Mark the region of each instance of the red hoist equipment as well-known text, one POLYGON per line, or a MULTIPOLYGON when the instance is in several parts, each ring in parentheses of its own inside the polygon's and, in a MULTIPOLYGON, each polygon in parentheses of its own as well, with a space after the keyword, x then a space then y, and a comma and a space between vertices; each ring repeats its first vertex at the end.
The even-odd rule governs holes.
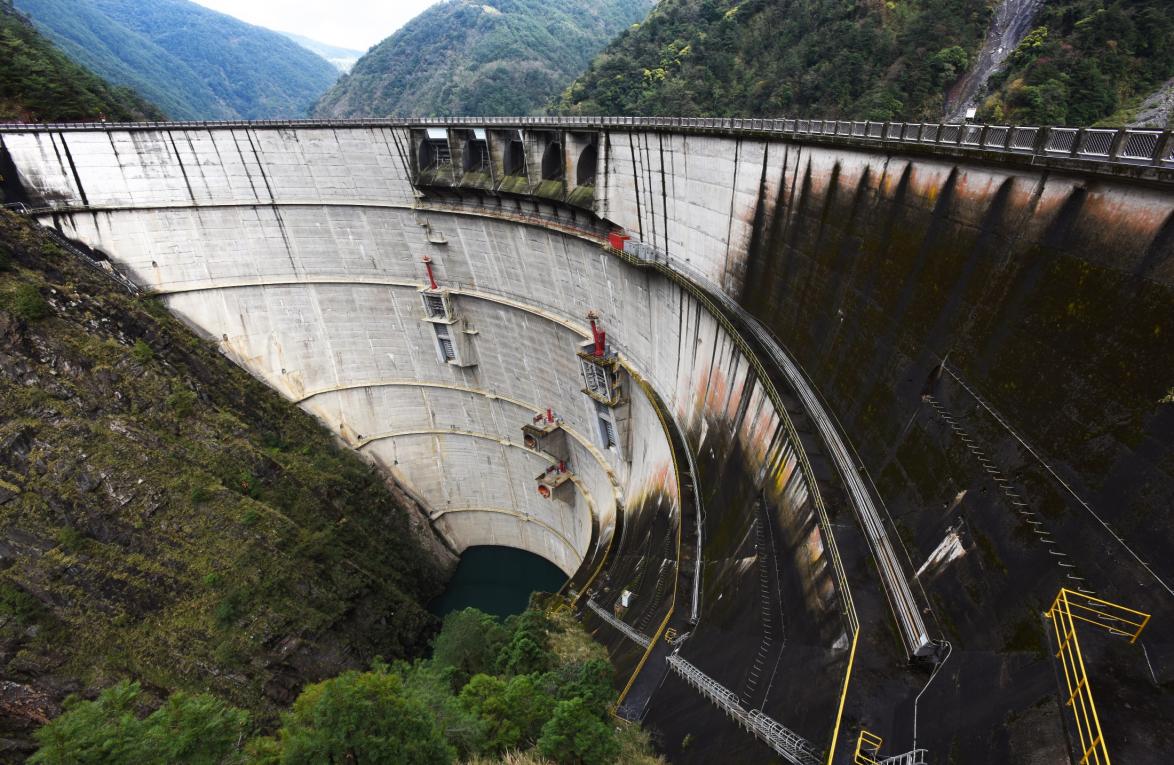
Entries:
POLYGON ((593 354, 597 357, 604 357, 606 350, 606 332, 598 327, 599 314, 594 310, 590 310, 587 315, 591 328, 594 345, 593 354))
POLYGON ((438 289, 438 285, 434 277, 432 262, 433 262, 430 256, 425 255, 421 258, 425 266, 430 285, 430 289, 434 290, 438 289))

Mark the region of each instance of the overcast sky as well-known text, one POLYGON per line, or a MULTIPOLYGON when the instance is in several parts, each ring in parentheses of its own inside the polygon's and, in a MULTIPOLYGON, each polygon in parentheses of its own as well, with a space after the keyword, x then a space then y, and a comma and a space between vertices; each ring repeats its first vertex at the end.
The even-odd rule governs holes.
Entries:
POLYGON ((364 51, 385 38, 437 0, 194 0, 199 4, 233 16, 244 21, 278 31, 294 33, 328 44, 364 51))

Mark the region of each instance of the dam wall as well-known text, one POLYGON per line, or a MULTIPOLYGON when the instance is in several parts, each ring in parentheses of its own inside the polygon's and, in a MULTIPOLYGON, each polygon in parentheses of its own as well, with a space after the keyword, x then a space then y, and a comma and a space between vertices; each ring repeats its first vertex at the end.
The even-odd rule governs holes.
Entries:
MULTIPOLYGON (((1174 201, 1162 180, 963 156, 912 147, 849 145, 758 131, 491 125, 440 129, 390 123, 330 126, 113 126, 88 130, 0 129, 1 154, 16 171, 4 192, 153 292, 230 357, 310 412, 418 497, 452 548, 505 543, 543 555, 569 575, 568 598, 621 668, 625 708, 649 726, 675 761, 770 761, 773 753, 656 658, 667 634, 687 637, 670 649, 756 710, 845 763, 861 727, 878 733, 898 751, 916 744, 959 763, 1055 761, 1068 745, 1041 613, 1061 586, 1082 588, 1154 613, 1170 612, 1168 540, 1145 529, 1166 527, 1174 501, 1172 308, 1174 201), (854 487, 863 485, 896 561, 896 575, 936 643, 937 679, 909 663, 909 648, 854 487), (596 311, 623 395, 611 407, 585 393, 582 363, 593 338, 587 312, 596 311), (457 357, 446 361, 424 299, 444 293, 457 357), (528 441, 522 426, 541 424, 549 407, 567 436, 562 448, 528 441), (638 258, 604 247, 607 231, 621 229, 645 248, 638 258), (536 478, 563 463, 570 474, 546 499, 536 478), (798 377, 762 362, 773 353, 793 359, 798 377), (848 445, 842 459, 820 423, 829 423, 848 445)), ((1090 655, 1113 669, 1105 691, 1136 707, 1170 708, 1156 686, 1174 676, 1174 644, 1156 618, 1147 658, 1099 646, 1090 655)), ((1103 712, 1128 761, 1145 762, 1161 739, 1120 708, 1103 712)))
MULTIPOLYGON (((738 136, 636 130, 608 134, 606 178, 597 200, 601 213, 658 250, 656 257, 725 291, 774 335, 799 364, 849 437, 908 555, 910 572, 926 597, 932 625, 954 648, 953 666, 922 699, 922 730, 940 714, 956 727, 953 747, 973 751, 978 761, 1011 761, 1037 720, 1029 716, 1002 728, 980 712, 956 720, 944 702, 952 669, 956 698, 997 699, 1011 672, 1042 697, 1049 692, 1046 663, 1023 662, 1018 652, 1039 644, 1034 623, 1061 586, 1090 591, 1150 613, 1170 613, 1173 577, 1167 533, 1174 510, 1174 351, 1174 197, 1169 187, 1058 169, 1007 166, 890 147, 885 152, 779 140, 753 133, 738 136)), ((1162 626, 1150 639, 1162 656, 1155 677, 1171 677, 1170 631, 1162 626)), ((1138 683, 1154 681, 1139 656, 1129 668, 1138 683)), ((845 712, 881 728, 875 710, 852 708, 845 712)), ((1122 678, 1113 679, 1106 693, 1134 695, 1122 678)), ((1109 710, 1114 725, 1129 729, 1128 715, 1109 710)))
MULTIPOLYGON (((543 555, 571 576, 570 593, 655 640, 679 601, 682 621, 690 616, 689 578, 682 571, 682 475, 670 447, 670 426, 705 463, 693 480, 708 500, 733 503, 707 515, 699 608, 728 611, 731 593, 745 590, 755 598, 720 620, 702 618, 686 653, 725 684, 740 688, 764 670, 791 671, 822 687, 799 712, 779 709, 789 690, 755 681, 753 691, 804 734, 825 744, 831 735, 848 643, 840 592, 831 572, 795 444, 748 361, 719 319, 676 283, 607 254, 591 236, 518 223, 483 210, 455 213, 420 198, 411 181, 419 151, 410 132, 393 128, 298 130, 240 128, 176 129, 5 134, 3 140, 27 196, 44 222, 104 256, 252 373, 318 416, 338 436, 389 472, 426 506, 437 530, 458 551, 475 544, 508 544, 543 555), (737 654, 716 664, 705 656, 736 634, 756 648, 761 647, 756 532, 771 527, 771 564, 785 570, 787 621, 794 621, 787 663, 778 642, 763 656, 737 654), (585 395, 576 350, 592 336, 585 317, 594 309, 623 368, 625 404, 614 415, 619 444, 602 442, 596 401, 585 395), (573 494, 546 499, 536 491, 535 477, 562 461, 526 444, 522 429, 550 409, 565 430, 573 494), (458 364, 442 362, 420 299, 429 286, 429 270, 459 316, 468 356, 458 364)), ((585 618, 611 648, 625 677, 640 666, 644 649, 586 611, 585 618)), ((729 725, 725 744, 762 755, 762 746, 729 725)), ((721 713, 690 692, 695 713, 721 720, 721 713)), ((550 197, 559 197, 558 183, 533 183, 550 197)))

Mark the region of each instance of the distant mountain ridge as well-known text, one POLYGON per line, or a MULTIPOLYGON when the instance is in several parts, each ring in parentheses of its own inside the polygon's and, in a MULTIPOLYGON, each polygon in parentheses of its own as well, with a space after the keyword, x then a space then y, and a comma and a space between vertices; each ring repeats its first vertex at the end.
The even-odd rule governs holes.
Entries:
POLYGON ((130 87, 162 108, 174 119, 260 119, 304 116, 316 100, 336 79, 339 73, 329 62, 280 34, 245 23, 184 0, 19 0, 15 7, 30 16, 36 25, 72 58, 113 83, 130 87))
POLYGON ((541 112, 616 34, 642 19, 654 5, 653 0, 447 0, 428 9, 368 52, 315 106, 314 116, 328 118, 422 114, 442 116, 472 115, 523 115, 541 112))
POLYGON ((297 34, 286 32, 280 32, 285 36, 296 43, 322 57, 332 64, 341 72, 348 72, 364 53, 363 51, 335 46, 297 34))

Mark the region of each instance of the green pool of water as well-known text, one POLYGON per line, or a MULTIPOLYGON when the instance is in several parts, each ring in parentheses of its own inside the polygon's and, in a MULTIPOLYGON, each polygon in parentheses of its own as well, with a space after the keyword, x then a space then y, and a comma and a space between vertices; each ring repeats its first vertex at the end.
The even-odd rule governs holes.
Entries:
POLYGON ((469 547, 462 555, 453 577, 444 593, 430 603, 428 608, 435 614, 442 617, 452 611, 472 607, 496 616, 504 617, 524 611, 532 592, 557 592, 567 579, 560 569, 540 556, 516 548, 497 546, 469 547))

